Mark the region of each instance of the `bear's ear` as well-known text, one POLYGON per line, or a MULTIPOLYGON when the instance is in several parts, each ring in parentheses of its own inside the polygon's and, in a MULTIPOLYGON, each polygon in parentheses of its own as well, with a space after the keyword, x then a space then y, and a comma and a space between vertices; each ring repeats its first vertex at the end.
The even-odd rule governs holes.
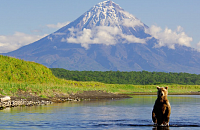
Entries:
POLYGON ((160 89, 159 85, 158 87, 157 85, 157 89, 160 89))
POLYGON ((165 88, 167 91, 168 87, 168 86, 166 86, 165 88))

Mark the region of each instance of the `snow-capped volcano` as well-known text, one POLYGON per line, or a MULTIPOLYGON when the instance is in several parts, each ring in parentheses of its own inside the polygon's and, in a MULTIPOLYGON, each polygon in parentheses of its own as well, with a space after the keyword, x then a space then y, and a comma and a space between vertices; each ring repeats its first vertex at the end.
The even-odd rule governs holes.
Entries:
MULTIPOLYGON (((171 49, 158 43, 170 42, 174 41, 170 39, 165 39, 159 42, 157 38, 161 37, 164 35, 159 35, 154 31, 155 37, 146 32, 149 28, 137 18, 123 9, 112 1, 108 0, 97 4, 75 20, 57 31, 31 44, 22 47, 14 51, 4 54, 5 55, 11 56, 25 60, 37 62, 51 68, 64 68, 70 70, 81 70, 104 71, 110 70, 129 71, 139 71, 143 70, 150 71, 181 72, 200 73, 200 53, 189 47, 176 44, 167 44, 172 46, 177 49, 171 49), (161 45, 156 48, 155 45, 161 45)), ((179 40, 184 41, 185 34, 181 33, 181 36, 177 35, 176 37, 180 37, 179 40)), ((170 31, 166 31, 170 35, 170 31)))
POLYGON ((84 14, 83 13, 83 17, 84 15, 82 25, 79 25, 85 28, 92 28, 98 26, 110 26, 115 27, 115 26, 120 28, 122 26, 132 27, 139 26, 143 26, 145 25, 141 22, 131 14, 130 14, 122 9, 120 6, 109 0, 100 3, 96 5, 84 14))
POLYGON ((57 31, 55 34, 61 34, 66 31, 68 35, 67 35, 60 40, 63 42, 80 44, 87 49, 89 49, 89 45, 93 44, 97 44, 114 45, 118 43, 146 43, 145 38, 149 36, 150 35, 145 33, 145 28, 149 28, 141 22, 141 21, 131 14, 123 10, 120 6, 116 4, 112 1, 108 0, 100 3, 96 5, 86 12, 76 20, 67 26, 57 31))

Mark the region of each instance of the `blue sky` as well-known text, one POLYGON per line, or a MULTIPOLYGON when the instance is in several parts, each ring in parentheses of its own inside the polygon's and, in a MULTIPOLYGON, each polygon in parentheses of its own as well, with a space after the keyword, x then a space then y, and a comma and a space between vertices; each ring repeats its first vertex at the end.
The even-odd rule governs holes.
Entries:
MULTIPOLYGON (((26 45, 35 41, 57 30, 61 27, 68 23, 73 21, 92 7, 103 0, 0 0, 0 52, 6 52, 14 50, 22 46, 26 45)), ((199 8, 200 2, 199 0, 169 0, 165 1, 157 0, 149 1, 151 0, 112 0, 117 4, 118 4, 126 11, 132 14, 139 19, 148 26, 150 27, 154 25, 160 27, 163 31, 167 28, 173 31, 181 26, 183 31, 187 36, 192 38, 192 41, 190 41, 191 47, 198 48, 197 43, 199 43, 199 49, 200 47, 200 6, 199 8)))

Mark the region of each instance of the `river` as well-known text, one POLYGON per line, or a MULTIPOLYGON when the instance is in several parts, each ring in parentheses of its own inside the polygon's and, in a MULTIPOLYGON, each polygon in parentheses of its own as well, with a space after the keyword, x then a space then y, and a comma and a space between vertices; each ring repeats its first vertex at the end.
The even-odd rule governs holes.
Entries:
MULTIPOLYGON (((154 103, 156 99, 156 96, 133 96, 133 98, 117 100, 86 101, 76 102, 69 102, 50 105, 45 106, 23 107, 9 108, 0 111, 0 129, 6 129, 35 130, 47 129, 51 130, 82 129, 95 129, 99 130, 106 129, 112 130, 125 129, 139 129, 146 130, 153 129, 151 130, 157 129, 153 125, 151 118, 151 113, 154 103)), ((183 129, 181 130, 191 129, 195 130, 200 129, 200 96, 194 95, 185 95, 179 96, 173 95, 175 96, 168 96, 172 109, 170 120, 170 127, 165 129, 174 130, 183 129)))

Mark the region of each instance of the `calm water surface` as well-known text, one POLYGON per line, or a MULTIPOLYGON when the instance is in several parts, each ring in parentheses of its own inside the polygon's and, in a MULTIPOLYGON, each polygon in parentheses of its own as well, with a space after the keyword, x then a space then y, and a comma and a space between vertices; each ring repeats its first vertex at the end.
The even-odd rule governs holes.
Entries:
MULTIPOLYGON (((55 129, 59 130, 66 129, 108 129, 112 130, 117 129, 141 129, 146 130, 153 129, 151 130, 157 129, 153 125, 151 118, 151 113, 156 97, 157 96, 134 96, 131 99, 115 100, 98 101, 78 102, 74 103, 70 102, 45 106, 29 107, 20 107, 7 109, 0 111, 0 129, 18 129, 22 130, 25 129, 29 130, 33 129, 37 130, 44 129, 55 129)), ((187 130, 191 129, 195 130, 200 129, 200 96, 184 96, 169 96, 168 98, 172 107, 172 111, 170 121, 170 128, 162 128, 165 129, 176 130, 180 129, 187 130)))

